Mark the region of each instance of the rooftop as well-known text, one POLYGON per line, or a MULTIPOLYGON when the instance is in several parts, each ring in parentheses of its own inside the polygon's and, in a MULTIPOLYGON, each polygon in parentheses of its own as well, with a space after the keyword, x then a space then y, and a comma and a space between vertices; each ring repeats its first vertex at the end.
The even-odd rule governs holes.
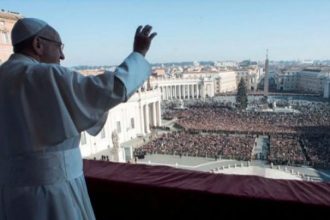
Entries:
POLYGON ((17 12, 6 11, 3 9, 1 9, 0 12, 0 18, 10 19, 13 20, 17 20, 23 17, 22 14, 21 14, 17 12))

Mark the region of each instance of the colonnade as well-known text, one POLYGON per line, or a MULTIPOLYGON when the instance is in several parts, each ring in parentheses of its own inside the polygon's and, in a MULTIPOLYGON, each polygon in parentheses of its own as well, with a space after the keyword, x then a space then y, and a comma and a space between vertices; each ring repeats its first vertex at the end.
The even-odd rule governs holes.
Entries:
POLYGON ((183 99, 196 99, 201 97, 202 95, 202 86, 199 84, 185 84, 181 85, 168 85, 160 86, 162 96, 162 100, 166 100, 183 99))
POLYGON ((157 102, 145 103, 141 103, 141 107, 140 116, 141 121, 140 126, 141 126, 141 130, 143 134, 150 133, 150 126, 161 126, 161 108, 160 101, 155 101, 157 102))

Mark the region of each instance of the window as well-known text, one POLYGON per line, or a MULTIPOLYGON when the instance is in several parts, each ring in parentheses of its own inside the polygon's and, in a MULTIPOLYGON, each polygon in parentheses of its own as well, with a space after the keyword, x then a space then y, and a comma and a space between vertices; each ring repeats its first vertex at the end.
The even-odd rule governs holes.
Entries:
POLYGON ((0 37, 1 43, 6 43, 6 37, 4 32, 0 32, 1 37, 0 35, 1 39, 0 37))
POLYGON ((116 123, 117 132, 118 134, 121 133, 121 123, 122 122, 118 121, 116 123))
POLYGON ((134 119, 135 118, 131 118, 131 128, 134 129, 135 128, 134 119))
POLYGON ((10 43, 9 39, 9 35, 8 32, 1 32, 1 42, 5 44, 9 44, 10 43))
POLYGON ((6 43, 9 44, 10 43, 10 39, 9 34, 8 32, 5 33, 6 43))

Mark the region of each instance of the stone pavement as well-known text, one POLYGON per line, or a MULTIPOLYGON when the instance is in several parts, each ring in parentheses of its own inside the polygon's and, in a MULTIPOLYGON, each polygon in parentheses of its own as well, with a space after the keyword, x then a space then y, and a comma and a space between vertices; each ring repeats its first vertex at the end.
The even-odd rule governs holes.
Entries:
POLYGON ((275 165, 271 167, 266 161, 260 160, 254 160, 250 162, 246 161, 228 160, 217 160, 210 158, 192 157, 173 155, 147 154, 144 159, 140 159, 136 162, 139 164, 157 165, 161 165, 170 166, 178 168, 194 170, 206 172, 221 173, 227 173, 238 174, 241 167, 241 174, 256 175, 264 176, 262 174, 263 172, 265 177, 272 175, 276 178, 280 178, 280 171, 283 175, 283 179, 296 179, 298 178, 306 180, 317 181, 330 181, 330 170, 317 170, 313 168, 304 166, 297 167, 291 166, 279 166, 275 165), (257 167, 248 171, 247 167, 257 167), (274 174, 270 174, 272 169, 274 174), (228 172, 230 168, 232 172, 228 172), (246 173, 249 172, 255 172, 256 173, 246 173), (288 178, 291 174, 292 178, 288 178))

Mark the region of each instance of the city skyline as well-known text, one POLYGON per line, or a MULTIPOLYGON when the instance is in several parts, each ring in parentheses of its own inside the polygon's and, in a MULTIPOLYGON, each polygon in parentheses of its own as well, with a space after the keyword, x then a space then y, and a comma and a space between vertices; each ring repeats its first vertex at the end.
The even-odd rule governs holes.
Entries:
POLYGON ((325 60, 330 59, 330 29, 326 27, 330 22, 330 3, 324 0, 310 1, 305 0, 277 1, 266 1, 256 0, 244 1, 240 0, 228 1, 214 1, 210 0, 202 1, 186 0, 178 1, 145 1, 129 0, 124 2, 114 1, 66 1, 62 0, 54 2, 34 1, 24 2, 16 0, 10 1, 0 0, 1 9, 18 12, 27 17, 34 17, 43 19, 58 30, 65 45, 64 53, 67 59, 61 63, 66 66, 89 65, 118 65, 131 52, 135 30, 138 25, 150 24, 158 34, 154 40, 146 59, 153 63, 162 63, 192 61, 210 61, 229 60, 240 61, 248 59, 258 61, 265 59, 266 49, 269 49, 269 60, 325 60))

